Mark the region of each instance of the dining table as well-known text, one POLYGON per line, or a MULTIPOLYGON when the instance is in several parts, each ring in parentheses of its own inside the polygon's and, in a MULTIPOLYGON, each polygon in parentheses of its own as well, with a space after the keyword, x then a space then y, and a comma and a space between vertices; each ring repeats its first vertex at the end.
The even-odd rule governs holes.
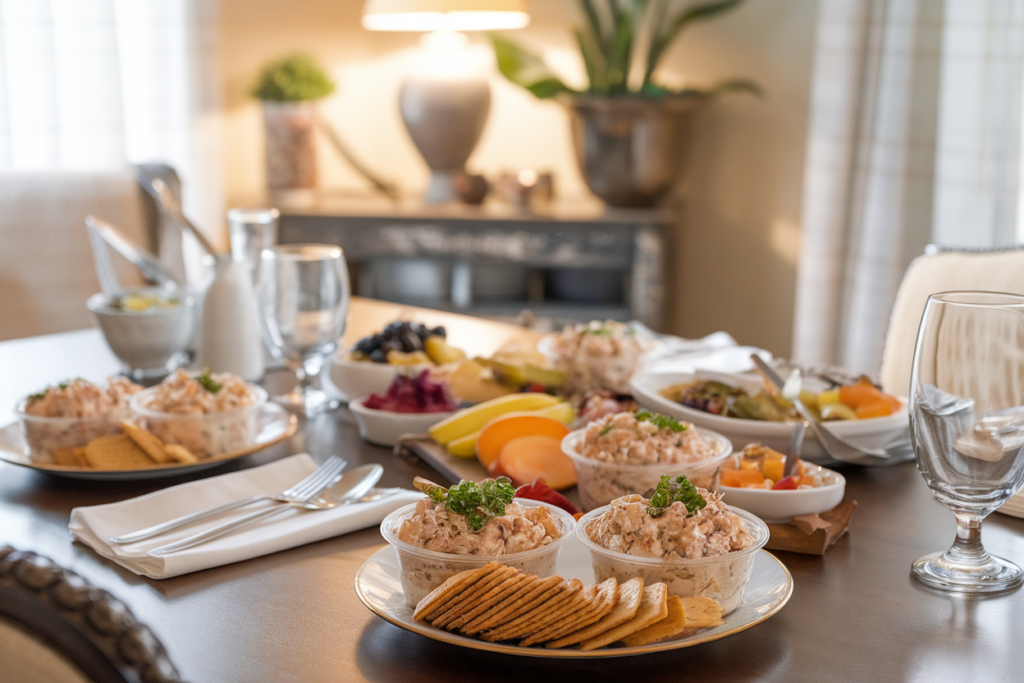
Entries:
MULTIPOLYGON (((594 659, 548 659, 481 651, 434 640, 392 625, 363 606, 354 588, 357 569, 386 544, 377 526, 250 560, 162 580, 142 578, 74 541, 67 527, 72 508, 122 501, 176 484, 257 466, 297 453, 307 452, 318 462, 337 454, 356 465, 378 462, 384 469, 381 486, 408 487, 416 475, 440 480, 440 474, 415 456, 363 442, 352 414, 344 405, 300 422, 298 431, 286 441, 214 469, 180 478, 142 481, 99 481, 70 479, 10 464, 0 464, 0 545, 42 554, 119 598, 160 638, 183 679, 194 683, 461 682, 586 681, 783 681, 787 683, 833 681, 1017 681, 1024 677, 1024 592, 978 598, 937 592, 913 580, 910 568, 916 557, 948 547, 956 531, 954 516, 934 498, 912 461, 885 467, 835 466, 847 480, 846 499, 858 503, 846 533, 822 555, 773 552, 794 578, 792 597, 775 615, 727 637, 683 648, 636 656, 594 659)), ((14 401, 48 383, 75 375, 97 380, 121 369, 95 328, 40 337, 0 342, 0 423, 11 423, 14 401)), ((500 322, 353 298, 346 337, 350 341, 400 317, 446 323, 452 344, 472 347, 470 353, 487 353, 508 340, 534 342, 538 333, 500 322)), ((984 523, 984 545, 990 552, 1024 563, 1024 520, 994 512, 984 523)), ((287 391, 295 380, 287 370, 271 369, 262 383, 271 393, 287 391)))

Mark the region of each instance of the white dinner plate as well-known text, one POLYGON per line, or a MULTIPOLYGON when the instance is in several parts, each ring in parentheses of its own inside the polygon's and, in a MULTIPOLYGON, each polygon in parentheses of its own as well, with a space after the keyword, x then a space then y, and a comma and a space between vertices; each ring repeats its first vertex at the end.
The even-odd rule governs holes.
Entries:
MULTIPOLYGON (((762 550, 756 554, 751 578, 746 587, 741 605, 724 619, 724 623, 717 627, 702 630, 690 636, 662 641, 639 647, 609 647, 588 651, 568 648, 550 649, 487 642, 447 631, 412 619, 413 609, 407 605, 401 588, 400 569, 394 548, 388 546, 374 553, 359 569, 355 578, 356 593, 365 606, 385 620, 401 628, 440 641, 468 648, 524 656, 555 658, 592 658, 630 656, 688 647, 720 639, 751 627, 769 618, 785 605, 793 592, 793 579, 787 568, 772 555, 762 550)), ((595 583, 589 551, 573 537, 562 550, 557 565, 557 573, 567 579, 576 578, 588 584, 595 583)))
MULTIPOLYGON (((760 385, 760 379, 754 375, 725 374, 699 370, 695 372, 650 372, 634 376, 631 386, 640 405, 653 411, 665 414, 723 434, 731 441, 735 452, 741 452, 748 443, 756 442, 783 453, 787 452, 793 427, 792 423, 771 422, 719 416, 685 406, 664 397, 658 392, 670 386, 701 379, 715 379, 756 393, 760 385)), ((913 458, 913 453, 909 446, 909 423, 906 402, 901 400, 904 408, 892 416, 858 420, 830 422, 827 427, 836 435, 858 447, 892 449, 894 463, 913 458)), ((824 452, 817 440, 807 435, 801 450, 801 457, 807 461, 823 464, 834 462, 824 452)))
POLYGON ((279 405, 272 403, 265 403, 256 414, 257 435, 253 444, 246 448, 217 456, 192 464, 155 465, 147 468, 131 470, 101 470, 36 462, 30 456, 18 422, 12 423, 0 428, 0 461, 33 469, 68 478, 108 481, 147 480, 180 476, 219 466, 227 462, 253 453, 278 443, 294 434, 297 428, 297 418, 279 405))

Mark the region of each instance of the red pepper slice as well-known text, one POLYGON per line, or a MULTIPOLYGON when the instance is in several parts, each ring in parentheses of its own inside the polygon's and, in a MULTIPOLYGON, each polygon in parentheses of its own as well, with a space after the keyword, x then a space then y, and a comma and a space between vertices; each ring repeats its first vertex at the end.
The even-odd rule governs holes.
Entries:
POLYGON ((772 490, 793 490, 797 489, 797 483, 793 476, 788 476, 773 485, 772 490))
POLYGON ((542 480, 537 479, 531 484, 521 486, 516 492, 516 497, 544 502, 560 508, 573 515, 579 514, 580 510, 573 505, 569 500, 559 493, 545 484, 542 480))

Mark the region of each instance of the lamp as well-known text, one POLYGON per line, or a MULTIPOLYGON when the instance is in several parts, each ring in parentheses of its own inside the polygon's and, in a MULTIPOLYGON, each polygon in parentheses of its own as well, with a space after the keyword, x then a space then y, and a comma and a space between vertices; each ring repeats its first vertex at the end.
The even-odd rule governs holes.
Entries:
POLYGON ((427 203, 436 204, 453 201, 456 196, 454 178, 462 172, 483 131, 490 108, 490 89, 483 70, 475 68, 464 31, 514 29, 526 26, 530 21, 523 0, 367 0, 363 12, 362 25, 369 30, 425 32, 422 40, 423 54, 418 57, 416 66, 403 81, 400 92, 400 111, 409 134, 431 171, 430 183, 424 198, 427 203))

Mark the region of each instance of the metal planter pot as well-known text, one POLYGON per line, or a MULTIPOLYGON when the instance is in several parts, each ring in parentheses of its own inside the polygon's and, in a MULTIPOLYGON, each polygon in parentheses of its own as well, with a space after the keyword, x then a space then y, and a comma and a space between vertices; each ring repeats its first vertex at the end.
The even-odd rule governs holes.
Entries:
POLYGON ((651 207, 670 189, 678 174, 682 161, 680 151, 690 112, 705 102, 707 97, 700 94, 670 96, 656 99, 636 96, 604 97, 583 96, 567 99, 577 160, 582 174, 591 191, 612 207, 651 207))

